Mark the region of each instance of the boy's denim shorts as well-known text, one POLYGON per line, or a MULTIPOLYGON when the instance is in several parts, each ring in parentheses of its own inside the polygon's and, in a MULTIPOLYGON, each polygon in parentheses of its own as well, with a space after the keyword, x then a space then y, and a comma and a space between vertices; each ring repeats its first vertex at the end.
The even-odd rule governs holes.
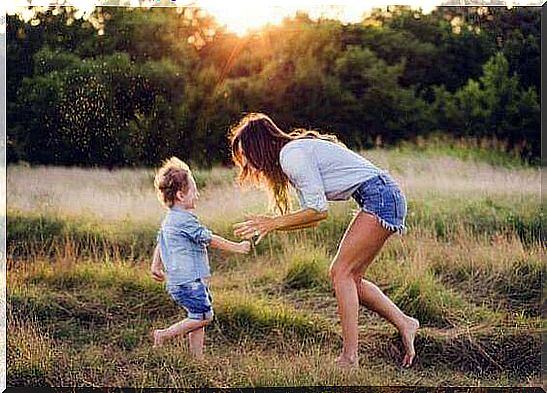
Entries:
POLYGON ((167 290, 176 303, 187 311, 187 318, 197 320, 209 320, 213 318, 212 297, 207 284, 201 279, 196 279, 195 281, 174 285, 168 285, 167 290))
POLYGON ((397 232, 402 235, 406 232, 405 219, 407 211, 407 205, 406 198, 393 178, 388 173, 382 173, 363 182, 352 195, 362 210, 375 216, 383 227, 393 232, 397 232))

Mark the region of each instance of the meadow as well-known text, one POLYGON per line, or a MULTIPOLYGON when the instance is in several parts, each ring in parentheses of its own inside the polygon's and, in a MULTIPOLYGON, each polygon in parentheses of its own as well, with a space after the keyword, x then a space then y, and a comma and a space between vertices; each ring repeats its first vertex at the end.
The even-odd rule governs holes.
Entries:
MULTIPOLYGON (((360 310, 360 369, 340 372, 333 363, 342 345, 334 295, 326 272, 337 245, 357 205, 352 201, 331 204, 329 218, 315 230, 271 234, 246 257, 211 251, 212 285, 216 318, 207 330, 205 359, 200 362, 191 359, 182 339, 153 350, 149 331, 175 321, 184 315, 172 302, 161 285, 150 278, 149 265, 157 228, 163 213, 152 188, 153 168, 112 170, 14 165, 7 167, 7 303, 8 307, 7 386, 49 385, 53 386, 212 387, 338 385, 541 386, 541 352, 544 321, 542 314, 542 278, 545 272, 545 217, 542 206, 540 169, 480 148, 475 149, 404 146, 398 149, 366 151, 362 154, 395 175, 409 200, 408 233, 403 237, 393 236, 366 273, 407 313, 419 319, 422 326, 416 341, 418 356, 412 369, 400 369, 402 345, 394 328, 366 308, 360 310)), ((233 239, 232 225, 250 213, 263 212, 269 203, 265 191, 238 188, 233 169, 217 167, 195 172, 201 195, 197 213, 212 230, 233 239)))

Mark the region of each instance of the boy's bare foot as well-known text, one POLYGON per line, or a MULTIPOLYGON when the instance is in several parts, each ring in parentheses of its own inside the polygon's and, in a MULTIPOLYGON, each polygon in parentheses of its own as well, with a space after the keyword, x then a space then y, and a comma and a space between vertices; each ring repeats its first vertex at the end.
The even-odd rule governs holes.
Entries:
POLYGON ((156 348, 162 346, 163 342, 162 331, 158 329, 157 329, 153 331, 153 335, 154 343, 153 347, 156 348))
POLYGON ((414 340, 417 332, 420 326, 419 322, 416 318, 409 317, 405 327, 400 331, 401 336, 403 344, 405 348, 405 355, 403 359, 402 366, 406 368, 411 366, 416 354, 414 346, 414 340))
POLYGON ((351 369, 358 368, 358 359, 356 358, 352 359, 345 356, 346 355, 341 355, 336 358, 335 362, 338 367, 342 369, 351 369))
POLYGON ((194 354, 194 352, 192 355, 195 360, 199 361, 203 361, 204 359, 204 357, 203 353, 198 354, 194 354))

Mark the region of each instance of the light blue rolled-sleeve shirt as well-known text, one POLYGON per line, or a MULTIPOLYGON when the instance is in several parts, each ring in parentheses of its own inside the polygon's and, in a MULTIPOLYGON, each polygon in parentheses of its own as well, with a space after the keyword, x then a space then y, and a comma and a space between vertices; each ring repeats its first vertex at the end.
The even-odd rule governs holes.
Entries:
POLYGON ((181 284, 193 281, 199 278, 205 278, 210 276, 210 269, 208 257, 207 248, 212 239, 212 232, 201 224, 197 217, 193 213, 178 207, 172 207, 168 211, 163 220, 157 235, 157 241, 160 247, 160 254, 165 270, 167 276, 166 285, 169 286, 181 284))
POLYGON ((280 164, 283 171, 296 191, 302 208, 311 208, 319 212, 324 212, 328 210, 328 201, 347 200, 359 186, 363 182, 383 172, 383 171, 368 160, 342 145, 321 139, 304 138, 291 141, 280 150, 280 164))

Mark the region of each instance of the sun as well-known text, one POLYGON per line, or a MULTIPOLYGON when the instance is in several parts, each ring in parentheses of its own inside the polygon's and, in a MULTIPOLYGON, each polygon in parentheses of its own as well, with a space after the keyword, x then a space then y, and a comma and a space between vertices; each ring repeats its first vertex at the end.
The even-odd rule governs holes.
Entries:
MULTIPOLYGON (((347 0, 330 0, 326 1, 308 0, 257 0, 253 3, 246 0, 235 0, 229 1, 213 0, 62 0, 73 6, 83 15, 90 14, 100 3, 122 3, 132 7, 147 6, 189 6, 202 8, 217 20, 220 25, 225 26, 227 30, 241 36, 257 31, 267 25, 278 25, 286 18, 293 17, 299 11, 306 12, 311 19, 326 18, 335 19, 345 23, 358 23, 375 8, 384 8, 395 3, 399 5, 407 5, 414 9, 419 8, 425 13, 429 13, 440 0, 369 0, 365 1, 347 0)), ((13 14, 18 5, 23 7, 23 18, 31 20, 35 13, 28 9, 29 4, 46 6, 54 1, 42 0, 15 0, 8 2, 7 14, 13 14)))
POLYGON ((358 23, 374 8, 384 8, 394 3, 401 5, 407 5, 414 9, 420 8, 425 14, 431 12, 438 0, 400 0, 395 2, 391 0, 371 0, 363 3, 352 0, 329 0, 329 6, 316 1, 304 0, 261 1, 253 4, 248 1, 236 1, 224 2, 216 0, 197 0, 196 5, 204 9, 217 20, 219 24, 240 36, 256 31, 267 25, 273 25, 280 24, 284 18, 293 16, 300 11, 306 12, 312 19, 327 18, 339 20, 344 23, 358 23))
POLYGON ((295 14, 297 10, 294 6, 282 5, 265 5, 261 2, 260 6, 255 5, 251 5, 247 2, 232 1, 223 3, 218 1, 215 2, 203 1, 197 4, 204 9, 216 19, 219 24, 224 26, 230 31, 240 36, 242 36, 257 30, 269 24, 280 24, 284 18, 295 14))

